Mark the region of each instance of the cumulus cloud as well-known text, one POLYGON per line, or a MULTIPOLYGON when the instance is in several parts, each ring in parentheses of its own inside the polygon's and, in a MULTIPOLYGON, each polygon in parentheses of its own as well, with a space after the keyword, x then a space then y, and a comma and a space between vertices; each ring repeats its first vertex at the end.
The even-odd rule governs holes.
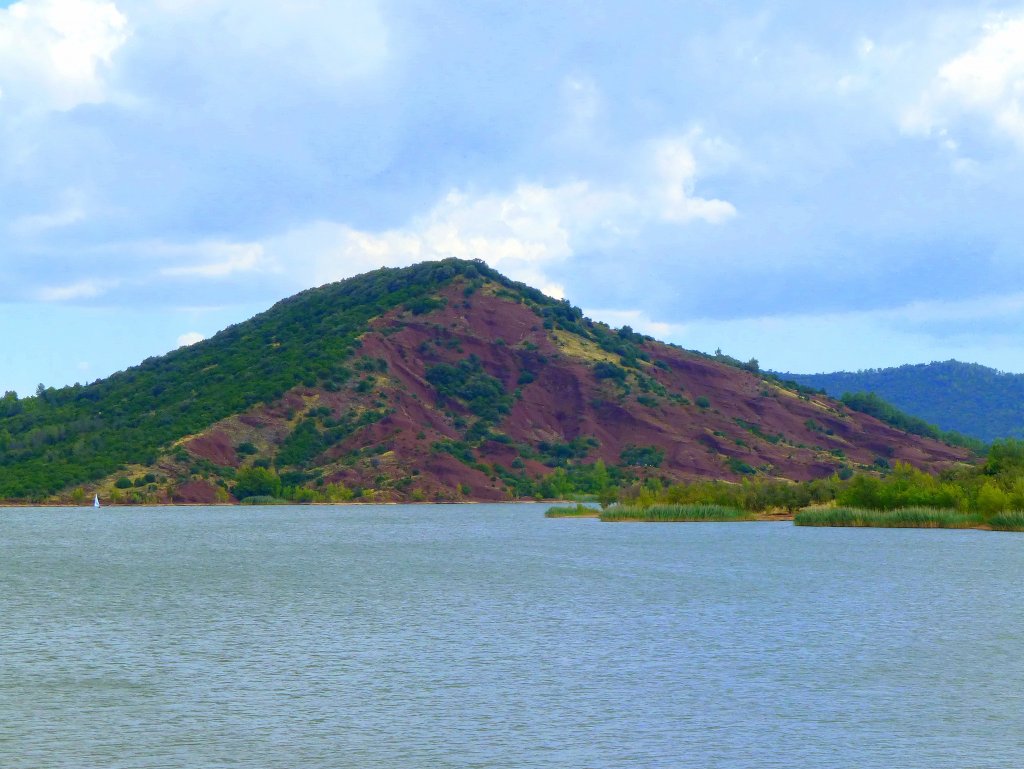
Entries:
MULTIPOLYGON (((692 193, 697 174, 697 163, 692 146, 694 138, 700 135, 692 133, 688 136, 680 139, 665 139, 656 143, 655 148, 657 166, 661 182, 661 189, 654 195, 661 198, 662 216, 666 221, 686 222, 697 219, 713 223, 720 223, 736 215, 735 207, 726 201, 696 197, 692 193)), ((712 143, 710 147, 721 150, 712 143)))
POLYGON ((97 0, 22 0, 0 10, 0 110, 9 112, 12 101, 29 110, 69 110, 81 104, 101 102, 108 98, 109 88, 105 75, 114 55, 128 39, 128 20, 114 3, 97 0))
POLYGON ((582 180, 556 185, 521 183, 505 193, 474 193, 452 189, 427 213, 413 218, 406 226, 376 232, 360 230, 347 225, 321 221, 291 231, 264 244, 266 256, 280 265, 308 263, 316 283, 327 282, 380 266, 396 266, 449 257, 480 258, 498 270, 561 298, 564 288, 548 276, 550 267, 591 248, 618 245, 653 221, 679 225, 699 221, 718 225, 737 213, 730 202, 693 195, 698 165, 690 145, 696 134, 655 142, 649 161, 651 170, 647 178, 636 184, 599 184, 582 180))
POLYGON ((205 340, 205 336, 199 332, 191 331, 192 332, 187 332, 181 335, 177 338, 177 347, 189 346, 205 340))
POLYGON ((687 326, 682 323, 654 319, 646 311, 633 309, 586 309, 585 314, 589 317, 600 320, 614 327, 629 326, 638 332, 652 336, 663 341, 670 341, 681 338, 685 335, 687 326))
MULTIPOLYGON (((942 65, 931 84, 916 103, 903 114, 902 127, 908 133, 939 137, 947 143, 954 141, 947 135, 961 119, 975 117, 986 119, 995 131, 1011 139, 1024 149, 1024 16, 1004 16, 984 25, 981 36, 974 45, 942 65)), ((949 149, 956 150, 955 143, 949 149)))

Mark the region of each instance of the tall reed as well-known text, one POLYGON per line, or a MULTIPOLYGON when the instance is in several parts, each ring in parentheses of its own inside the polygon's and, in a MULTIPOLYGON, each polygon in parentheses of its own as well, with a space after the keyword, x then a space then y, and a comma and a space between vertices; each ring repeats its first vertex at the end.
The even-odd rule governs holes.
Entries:
POLYGON ((555 506, 550 508, 545 512, 545 516, 550 518, 573 517, 598 517, 601 510, 581 504, 573 506, 555 506))
POLYGON ((912 507, 886 511, 844 507, 829 508, 828 507, 804 509, 795 514, 794 523, 801 526, 870 527, 893 528, 969 528, 978 524, 978 519, 952 509, 912 507))
POLYGON ((649 522, 689 522, 712 521, 722 522, 756 520, 753 514, 736 508, 719 505, 703 504, 686 505, 678 504, 668 504, 666 505, 652 505, 647 507, 635 506, 614 505, 601 513, 600 520, 608 522, 636 521, 649 522))
POLYGON ((995 514, 990 520, 989 523, 992 529, 1006 531, 1024 531, 1024 511, 1008 511, 995 514))

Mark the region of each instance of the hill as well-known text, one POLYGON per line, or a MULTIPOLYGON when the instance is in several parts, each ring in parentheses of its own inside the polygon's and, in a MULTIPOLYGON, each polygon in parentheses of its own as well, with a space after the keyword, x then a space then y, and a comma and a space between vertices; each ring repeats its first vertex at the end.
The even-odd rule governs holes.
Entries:
POLYGON ((749 474, 802 480, 902 460, 920 467, 940 467, 966 459, 966 451, 895 429, 828 398, 800 392, 725 358, 691 352, 585 318, 576 307, 509 280, 480 262, 449 259, 401 269, 383 269, 301 293, 218 335, 89 385, 42 390, 30 398, 0 398, 0 498, 45 501, 78 501, 98 491, 104 498, 136 502, 201 501, 283 495, 296 500, 458 500, 557 496, 637 477, 741 479, 749 474))
POLYGON ((1024 375, 1005 373, 981 365, 950 361, 850 372, 806 375, 800 374, 783 374, 779 375, 810 387, 823 390, 833 397, 840 397, 845 393, 872 392, 901 409, 943 429, 955 431, 989 442, 1002 438, 1024 438, 1024 375))

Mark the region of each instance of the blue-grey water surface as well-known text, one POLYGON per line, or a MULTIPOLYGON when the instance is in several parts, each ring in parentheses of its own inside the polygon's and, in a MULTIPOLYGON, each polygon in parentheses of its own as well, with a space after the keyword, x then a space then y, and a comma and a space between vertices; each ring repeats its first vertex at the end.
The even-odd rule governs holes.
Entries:
POLYGON ((286 767, 578 767, 954 769, 1024 767, 1024 535, 969 531, 812 529, 783 523, 603 524, 593 520, 544 520, 542 505, 229 508, 0 509, 0 767, 17 768, 286 767))

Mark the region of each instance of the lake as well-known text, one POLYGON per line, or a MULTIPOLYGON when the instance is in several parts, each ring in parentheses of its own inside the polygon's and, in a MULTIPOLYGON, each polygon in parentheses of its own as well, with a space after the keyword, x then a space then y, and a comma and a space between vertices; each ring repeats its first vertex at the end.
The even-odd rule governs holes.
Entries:
POLYGON ((1024 534, 965 531, 801 528, 787 523, 618 524, 542 518, 546 505, 512 505, 42 509, 0 509, 0 767, 13 768, 320 767, 796 768, 1001 769, 1024 765, 1024 534))

